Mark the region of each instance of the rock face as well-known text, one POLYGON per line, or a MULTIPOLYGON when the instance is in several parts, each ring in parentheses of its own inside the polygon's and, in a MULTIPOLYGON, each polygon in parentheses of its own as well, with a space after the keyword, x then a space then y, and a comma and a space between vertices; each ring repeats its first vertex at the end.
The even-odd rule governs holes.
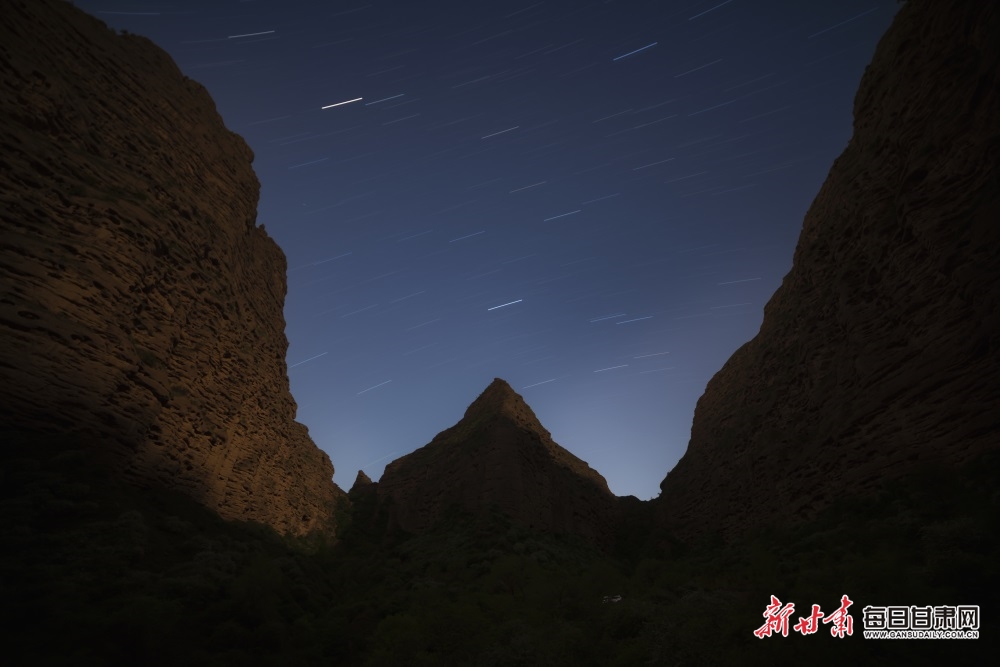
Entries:
POLYGON ((608 539, 615 500, 604 478, 585 463, 554 442, 523 399, 503 380, 495 379, 467 410, 463 418, 454 426, 440 433, 427 445, 390 463, 376 487, 380 502, 391 501, 390 514, 397 526, 409 531, 420 531, 433 525, 452 505, 475 514, 496 507, 524 526, 553 532, 577 534, 597 543, 608 539))
POLYGON ((251 166, 253 155, 242 139, 225 128, 205 88, 183 76, 167 54, 142 37, 117 35, 103 24, 59 0, 9 0, 0 9, 0 422, 6 427, 87 432, 98 435, 111 456, 133 479, 177 488, 228 518, 264 522, 284 533, 300 534, 332 528, 333 505, 344 494, 332 484, 332 464, 297 421, 286 372, 283 310, 286 264, 282 251, 255 222, 259 185, 251 166))
POLYGON ((709 528, 733 535, 761 524, 808 517, 837 497, 862 492, 881 480, 903 474, 919 463, 958 463, 1000 445, 1000 370, 997 351, 1000 338, 1000 8, 995 3, 909 0, 883 38, 856 94, 854 133, 807 214, 791 270, 767 306, 759 335, 738 350, 708 385, 697 406, 688 451, 662 483, 658 506, 664 522, 684 536, 709 528))

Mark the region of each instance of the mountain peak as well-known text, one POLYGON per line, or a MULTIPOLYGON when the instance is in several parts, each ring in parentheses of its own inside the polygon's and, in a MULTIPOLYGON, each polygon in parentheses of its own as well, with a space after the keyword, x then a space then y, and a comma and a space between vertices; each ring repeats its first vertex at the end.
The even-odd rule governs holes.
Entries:
POLYGON ((517 401, 523 402, 523 400, 506 381, 500 378, 495 378, 490 384, 468 408, 467 412, 475 410, 501 409, 512 402, 517 401))
POLYGON ((370 485, 373 483, 372 481, 363 470, 359 470, 355 481, 352 487, 352 490, 362 487, 370 485))
POLYGON ((377 486, 362 470, 359 470, 356 478, 348 494, 352 501, 357 503, 363 496, 365 497, 375 493, 377 486))
POLYGON ((490 384, 485 391, 492 391, 516 395, 516 393, 510 385, 504 379, 497 377, 490 384))
POLYGON ((535 432, 545 438, 551 438, 550 433, 544 428, 531 409, 520 395, 504 380, 496 377, 491 383, 467 409, 461 423, 477 424, 487 419, 494 418, 505 418, 513 422, 518 426, 527 430, 535 432))
POLYGON ((430 527, 453 505, 475 514, 496 507, 522 525, 558 532, 573 533, 597 542, 603 541, 609 534, 610 516, 615 500, 604 478, 581 460, 555 442, 523 399, 503 380, 497 377, 472 403, 458 423, 437 435, 430 443, 388 464, 377 488, 379 499, 392 499, 394 523, 405 530, 419 531, 430 527))

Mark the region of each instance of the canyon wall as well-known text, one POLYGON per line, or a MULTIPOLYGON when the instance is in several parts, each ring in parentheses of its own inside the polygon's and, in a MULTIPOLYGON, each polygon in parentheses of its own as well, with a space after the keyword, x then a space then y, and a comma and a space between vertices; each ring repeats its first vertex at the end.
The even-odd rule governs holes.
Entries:
POLYGON ((0 9, 0 406, 0 423, 6 428, 86 433, 133 480, 179 489, 227 518, 262 522, 290 535, 332 530, 334 505, 345 495, 332 483, 333 465, 298 422, 286 372, 283 303, 286 290, 286 263, 283 253, 255 221, 259 185, 251 166, 253 153, 241 138, 226 129, 206 89, 183 75, 168 55, 145 38, 117 34, 99 21, 58 0, 8 1, 0 9))
POLYGON ((959 464, 1000 446, 1000 363, 1000 8, 994 2, 911 0, 904 4, 877 48, 855 98, 853 135, 806 215, 791 270, 767 305, 759 335, 739 349, 711 380, 696 407, 689 449, 663 482, 657 508, 663 523, 684 536, 715 530, 734 535, 768 523, 807 519, 838 497, 861 494, 918 466, 959 464))

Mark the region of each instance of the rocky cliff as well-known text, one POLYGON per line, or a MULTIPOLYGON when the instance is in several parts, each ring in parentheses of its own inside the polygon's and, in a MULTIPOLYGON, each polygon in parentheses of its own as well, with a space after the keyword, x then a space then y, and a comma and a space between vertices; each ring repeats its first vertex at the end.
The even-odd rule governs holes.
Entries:
POLYGON ((242 139, 226 129, 204 87, 186 78, 164 52, 142 37, 119 35, 61 0, 9 1, 0 7, 0 421, 5 427, 95 433, 111 456, 134 480, 177 488, 228 518, 263 522, 287 534, 330 529, 334 503, 343 493, 332 484, 333 466, 297 421, 286 372, 283 309, 286 263, 279 248, 255 222, 259 184, 251 167, 252 153, 242 139))
POLYGON ((658 509, 666 524, 687 536, 712 527, 733 535, 764 523, 807 518, 835 498, 858 493, 924 463, 954 464, 1000 446, 1000 366, 1000 167, 1000 8, 993 2, 912 0, 903 5, 866 71, 855 99, 853 136, 807 213, 790 272, 767 305, 759 335, 738 350, 708 385, 697 405, 688 451, 662 483, 658 509))
POLYGON ((404 530, 417 531, 430 527, 453 506, 474 513, 496 508, 524 526, 553 532, 575 534, 596 542, 608 540, 615 500, 604 478, 585 463, 554 442, 524 400, 504 380, 496 379, 470 406, 456 425, 440 433, 427 445, 390 463, 376 487, 380 502, 389 501, 392 520, 404 530))

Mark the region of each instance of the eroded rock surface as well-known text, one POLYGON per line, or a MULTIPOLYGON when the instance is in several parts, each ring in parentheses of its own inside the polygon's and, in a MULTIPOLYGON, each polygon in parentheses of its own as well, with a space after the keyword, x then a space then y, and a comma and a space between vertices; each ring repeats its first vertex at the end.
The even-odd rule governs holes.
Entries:
POLYGON ((64 1, 9 1, 0 8, 0 416, 5 427, 93 432, 132 478, 182 490, 227 518, 259 521, 294 535, 332 528, 333 503, 344 494, 332 484, 333 465, 297 421, 286 372, 283 308, 286 264, 282 251, 255 222, 259 185, 251 166, 253 155, 243 140, 226 129, 204 87, 184 77, 167 54, 143 37, 119 35, 64 1))
POLYGON ((376 486, 379 499, 391 502, 390 513, 397 525, 408 531, 418 531, 431 527, 453 506, 472 513, 486 512, 495 507, 524 526, 554 532, 575 534, 596 542, 609 539, 615 500, 604 478, 585 463, 554 442, 524 400, 503 380, 495 379, 467 410, 463 418, 454 426, 440 433, 427 445, 390 463, 376 486))
POLYGON ((955 464, 998 446, 1000 295, 1000 10, 996 2, 909 0, 879 45, 856 94, 854 133, 807 214, 791 270, 767 306, 759 335, 738 350, 708 385, 696 408, 689 450, 661 484, 660 513, 665 523, 685 536, 716 529, 732 535, 772 521, 792 521, 810 516, 837 497, 856 494, 924 463, 955 464))

